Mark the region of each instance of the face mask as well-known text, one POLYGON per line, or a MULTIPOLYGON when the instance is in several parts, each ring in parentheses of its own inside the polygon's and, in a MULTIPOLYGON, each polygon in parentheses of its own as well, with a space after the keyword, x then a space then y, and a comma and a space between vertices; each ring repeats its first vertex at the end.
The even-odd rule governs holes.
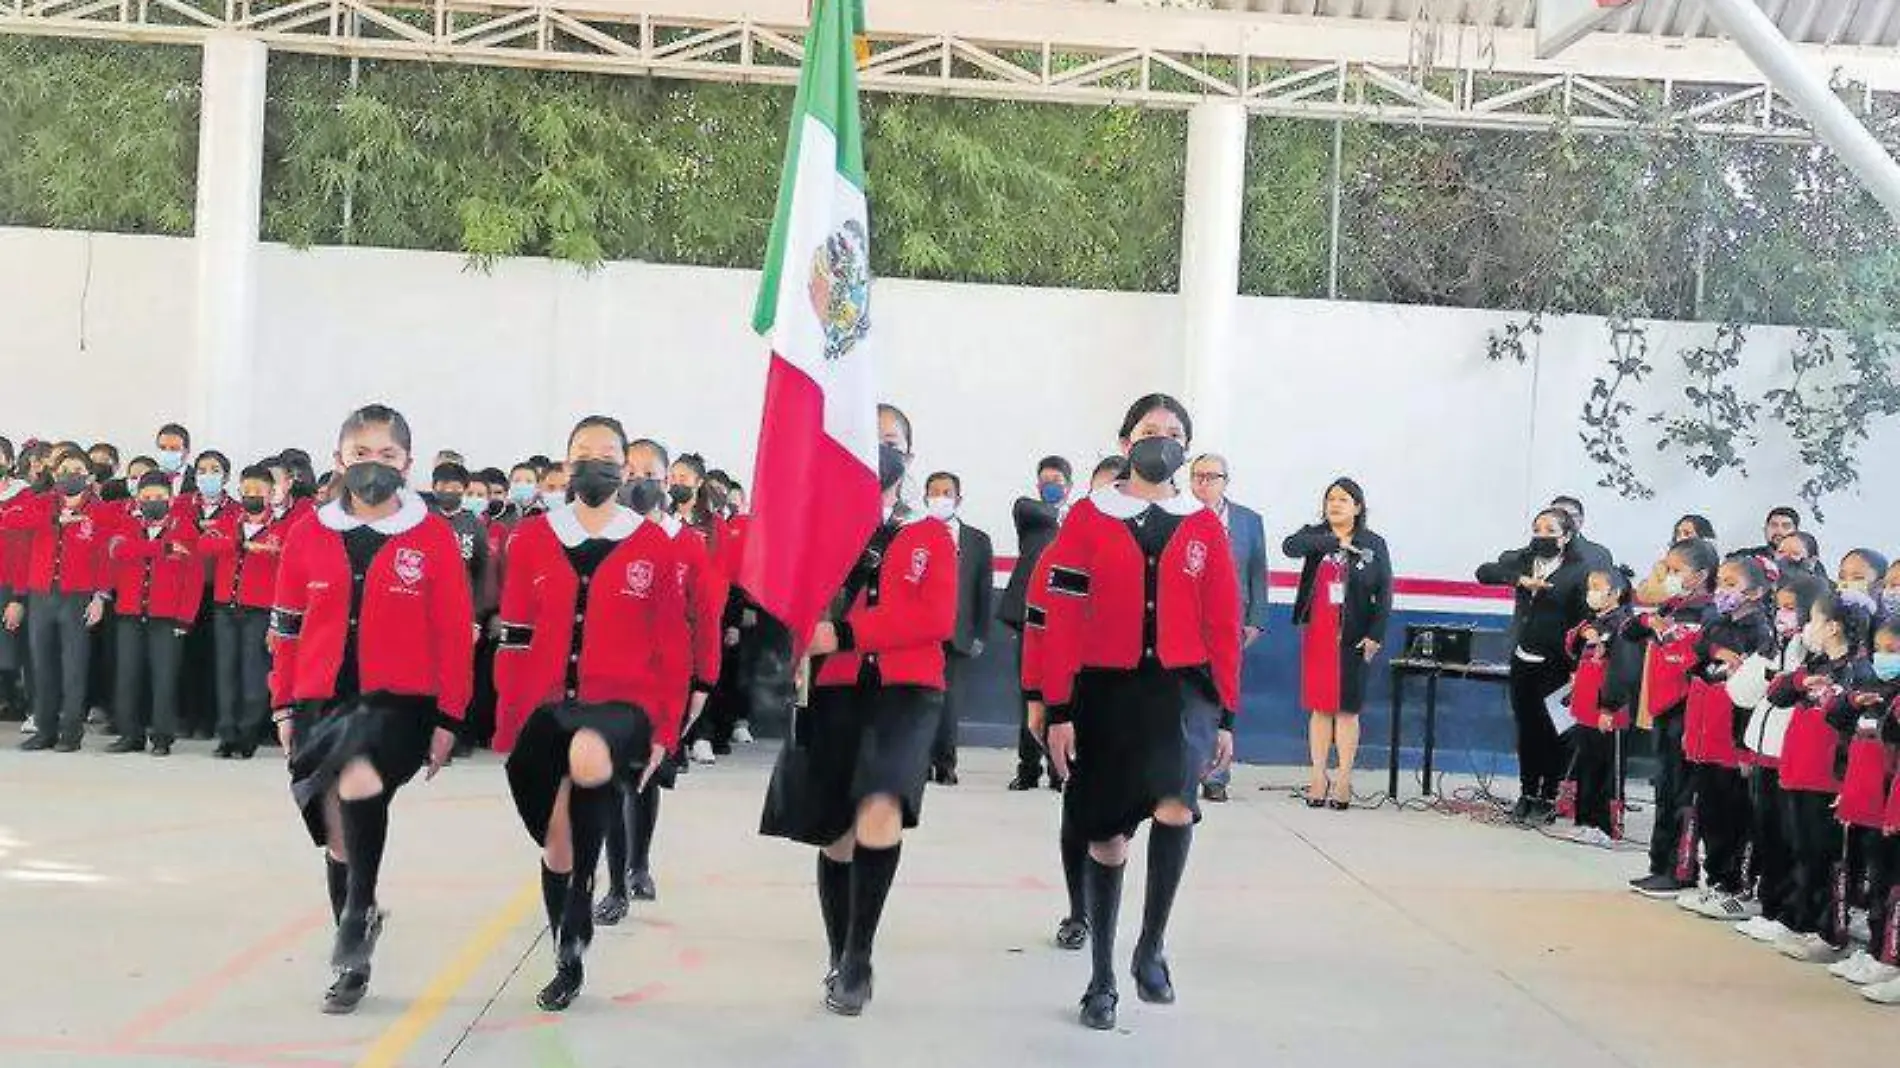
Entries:
POLYGON ((477 517, 485 516, 489 508, 489 502, 487 498, 470 495, 464 495, 461 499, 461 507, 464 512, 477 517))
POLYGON ((354 499, 371 507, 377 507, 387 502, 399 492, 403 484, 403 474, 389 465, 371 461, 365 461, 350 465, 343 474, 344 487, 354 499))
POLYGON ((94 478, 101 483, 109 481, 113 478, 113 471, 110 465, 103 463, 95 462, 92 466, 93 474, 94 478))
POLYGON ((185 458, 185 453, 181 450, 162 450, 158 451, 156 459, 160 470, 168 474, 175 474, 183 470, 185 458))
POLYGON ((1548 559, 1560 556, 1563 549, 1558 538, 1545 536, 1537 536, 1532 539, 1530 547, 1533 555, 1539 558, 1548 559))
POLYGON ((1055 482, 1042 482, 1039 487, 1039 497, 1043 503, 1053 506, 1059 505, 1066 499, 1067 493, 1063 485, 1055 482))
POLYGON ((138 506, 140 515, 149 523, 156 523, 164 519, 170 511, 171 505, 170 501, 165 499, 140 500, 138 506))
POLYGON ((204 497, 215 498, 222 495, 224 484, 224 477, 221 473, 212 472, 198 474, 195 479, 195 485, 199 494, 204 497))
POLYGON ((1888 588, 1882 591, 1880 600, 1884 614, 1890 617, 1900 615, 1900 586, 1888 588))
POLYGON ((1800 631, 1799 615, 1797 610, 1784 608, 1777 611, 1775 624, 1778 633, 1785 637, 1792 637, 1800 631))
POLYGON ((486 517, 492 520, 500 519, 508 506, 508 502, 504 496, 490 499, 485 510, 486 517))
POLYGON ((247 496, 242 499, 242 507, 247 514, 254 516, 261 516, 267 511, 270 505, 267 496, 247 496))
POLYGON ((879 448, 879 466, 880 490, 887 491, 902 482, 909 461, 902 452, 894 446, 882 443, 879 448))
POLYGON ((570 488, 576 498, 589 507, 599 507, 612 499, 622 483, 624 467, 621 463, 599 460, 581 460, 571 464, 570 488))
POLYGON ((550 511, 557 510, 564 507, 567 503, 566 491, 548 491, 540 494, 540 500, 544 508, 550 511))
POLYGON ((1179 441, 1164 437, 1150 437, 1134 443, 1129 452, 1130 465, 1135 474, 1150 484, 1162 484, 1171 479, 1185 461, 1185 448, 1179 441))
POLYGON ((87 476, 76 474, 60 476, 53 485, 61 495, 67 497, 76 497, 84 493, 89 483, 87 476))
POLYGON ((1713 596, 1713 602, 1719 611, 1725 614, 1732 614, 1740 608, 1746 600, 1745 595, 1742 591, 1733 589, 1718 589, 1713 596))
POLYGON ((647 515, 660 508, 667 498, 667 493, 663 483, 660 479, 647 478, 635 480, 627 485, 626 502, 629 508, 642 515, 647 515))
POLYGON ((1859 593, 1864 594, 1868 592, 1869 584, 1866 580, 1841 580, 1838 584, 1839 591, 1845 593, 1859 593))
POLYGON ((507 496, 508 501, 518 505, 524 506, 534 501, 536 497, 536 487, 530 483, 512 483, 509 488, 507 496))
POLYGON ((931 517, 946 522, 955 516, 958 508, 958 503, 954 497, 929 497, 926 502, 926 511, 931 517))
POLYGON ((1670 572, 1663 578, 1663 587, 1666 594, 1670 599, 1681 598, 1686 592, 1686 586, 1681 574, 1674 572, 1670 572))
POLYGON ((1810 651, 1820 652, 1826 647, 1826 622, 1815 618, 1805 627, 1802 633, 1803 642, 1810 651))
POLYGON ((1591 610, 1598 612, 1604 611, 1614 603, 1611 592, 1604 590, 1590 590, 1585 598, 1591 610))
POLYGON ((675 507, 683 506, 692 500, 694 492, 692 488, 684 485, 675 484, 668 487, 667 495, 670 502, 675 507))
POLYGON ((1874 673, 1880 680, 1890 682, 1900 678, 1900 652, 1875 652, 1872 657, 1872 665, 1874 673))

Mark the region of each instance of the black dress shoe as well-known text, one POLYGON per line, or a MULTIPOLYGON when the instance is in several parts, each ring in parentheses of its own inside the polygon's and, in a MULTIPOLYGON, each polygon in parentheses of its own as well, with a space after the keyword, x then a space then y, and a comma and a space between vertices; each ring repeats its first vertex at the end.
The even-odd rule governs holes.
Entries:
POLYGON ((1529 796, 1521 796, 1510 811, 1509 818, 1512 823, 1521 824, 1527 823, 1536 805, 1535 799, 1529 796))
POLYGON ((333 968, 341 972, 363 971, 367 969, 384 924, 385 914, 381 909, 372 909, 365 912, 345 912, 338 925, 331 962, 333 968))
POLYGON ((1082 1025, 1092 1030, 1105 1031, 1113 1030, 1117 1024, 1117 1014, 1118 994, 1112 989, 1099 989, 1091 987, 1081 999, 1079 1018, 1082 1025))
POLYGON ((81 741, 76 738, 61 738, 53 746, 54 751, 60 753, 73 753, 79 751, 82 747, 81 741))
POLYGON ((1033 791, 1040 786, 1040 776, 1019 774, 1016 778, 1012 779, 1006 788, 1010 791, 1015 792, 1033 791))
POLYGON ((155 757, 167 757, 172 754, 173 744, 171 740, 167 739, 158 739, 153 741, 151 748, 152 755, 155 757))
POLYGON ((869 961, 855 961, 848 959, 842 961, 834 977, 827 985, 825 1004, 827 1010, 839 1016, 855 1017, 860 1015, 873 996, 873 970, 869 961))
POLYGON ((234 758, 244 760, 250 760, 254 758, 257 750, 257 746, 253 744, 245 744, 237 747, 234 751, 234 758))
POLYGON ((146 740, 129 735, 124 735, 107 747, 106 752, 113 754, 123 754, 143 751, 146 746, 146 740))
POLYGON ((629 913, 629 902, 627 897, 621 894, 609 892, 597 903, 594 914, 595 923, 602 926, 617 926, 629 913))
POLYGON ((48 732, 40 732, 29 737, 19 745, 20 751, 33 752, 55 749, 56 741, 48 732))
POLYGON ((943 769, 934 773, 933 780, 939 785, 955 787, 960 783, 957 773, 954 769, 943 769))
POLYGON ((1058 948, 1071 951, 1078 951, 1086 945, 1090 934, 1090 928, 1086 919, 1072 917, 1061 920, 1053 942, 1058 948))
POLYGON ((329 1015, 347 1015, 353 1013, 367 992, 369 981, 369 973, 365 971, 341 971, 326 993, 322 1005, 322 1012, 329 1015))
POLYGON ((229 759, 234 755, 236 747, 233 743, 227 742, 220 742, 213 753, 213 757, 220 760, 229 759))
POLYGON ((1202 785, 1202 794, 1203 800, 1213 803, 1225 803, 1229 801, 1228 787, 1224 784, 1216 783, 1207 783, 1202 785))
POLYGON ((1145 951, 1138 947, 1134 957, 1132 972, 1140 1000, 1146 1003, 1167 1005, 1175 1003, 1176 997, 1171 980, 1171 972, 1164 956, 1158 951, 1145 951))
POLYGON ((638 901, 651 902, 657 900, 657 888, 654 880, 650 872, 639 870, 629 871, 628 878, 631 899, 638 901))
POLYGON ((558 1013, 571 1006, 581 992, 584 982, 584 970, 580 958, 562 960, 558 965, 555 977, 537 993, 536 1004, 543 1012, 558 1013))

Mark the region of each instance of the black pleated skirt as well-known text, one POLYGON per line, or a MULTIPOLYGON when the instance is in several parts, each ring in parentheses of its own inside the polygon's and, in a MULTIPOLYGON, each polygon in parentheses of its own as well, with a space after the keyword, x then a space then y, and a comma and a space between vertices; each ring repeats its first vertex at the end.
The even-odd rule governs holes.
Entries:
POLYGON ((360 757, 368 760, 381 779, 389 797, 427 765, 431 740, 436 724, 434 697, 373 693, 330 704, 308 706, 293 719, 292 750, 288 761, 292 795, 313 841, 320 846, 328 844, 323 802, 347 764, 360 757))
POLYGON ((1086 670, 1077 675, 1071 717, 1075 727, 1075 757, 1064 793, 1065 818, 1090 841, 1098 842, 1132 834, 1164 800, 1180 800, 1199 818, 1198 786, 1212 759, 1220 713, 1203 673, 1148 665, 1128 671, 1086 670))
POLYGON ((932 746, 943 709, 943 691, 921 687, 858 685, 814 688, 810 707, 796 712, 790 739, 779 754, 765 801, 759 833, 816 846, 830 845, 853 827, 859 805, 865 798, 885 793, 899 798, 904 828, 915 828, 919 823, 932 746))
POLYGON ((626 703, 588 704, 567 701, 540 706, 528 717, 506 762, 506 776, 522 824, 537 845, 545 845, 547 830, 561 783, 568 778, 570 746, 576 734, 584 729, 596 732, 608 746, 613 768, 628 771, 642 767, 649 757, 652 733, 651 722, 644 710, 626 703))

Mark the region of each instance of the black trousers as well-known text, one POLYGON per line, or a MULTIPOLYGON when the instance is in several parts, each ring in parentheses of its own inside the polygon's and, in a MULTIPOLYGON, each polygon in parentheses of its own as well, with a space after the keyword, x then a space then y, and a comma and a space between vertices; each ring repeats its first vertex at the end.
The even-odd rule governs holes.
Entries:
POLYGON ((1870 831, 1866 842, 1867 902, 1870 930, 1869 953, 1889 964, 1900 964, 1900 908, 1900 835, 1885 835, 1870 831))
POLYGON ((208 585, 202 606, 186 639, 181 670, 181 694, 180 698, 181 736, 201 735, 208 737, 215 726, 217 714, 217 672, 212 605, 213 599, 208 585))
POLYGON ((118 721, 113 715, 117 689, 114 679, 117 665, 116 639, 118 631, 109 618, 92 630, 88 669, 86 704, 88 710, 97 709, 106 713, 113 723, 118 721))
POLYGON ((495 616, 491 614, 479 620, 481 636, 475 645, 475 676, 472 696, 466 720, 462 727, 464 743, 487 748, 492 742, 496 726, 497 700, 494 677, 494 664, 498 644, 490 635, 490 622, 495 616))
POLYGON ((1654 721, 1652 732, 1656 757, 1654 821, 1650 845, 1650 874, 1673 874, 1677 867, 1679 840, 1692 793, 1692 784, 1683 754, 1683 709, 1679 706, 1654 721))
POLYGON ((221 742, 236 746, 259 745, 269 714, 268 676, 270 663, 266 637, 270 613, 267 609, 220 606, 214 609, 212 619, 217 691, 217 714, 216 733, 221 742))
POLYGON ((92 637, 84 621, 92 595, 47 593, 33 595, 29 603, 27 624, 34 690, 34 721, 40 733, 76 742, 83 736, 92 637))
POLYGON ((115 621, 116 678, 115 717, 122 736, 132 739, 172 741, 178 737, 178 680, 184 645, 181 624, 171 620, 122 617, 115 621))
POLYGON ((961 717, 961 708, 966 698, 973 659, 964 654, 947 650, 945 660, 946 686, 942 710, 932 750, 932 770, 938 772, 955 772, 958 760, 958 739, 961 717))
POLYGON ((1028 727, 1028 702, 1021 697, 1022 636, 1020 631, 1011 626, 1017 698, 1019 709, 1019 733, 1017 778, 1033 782, 1041 777, 1046 766, 1048 779, 1053 782, 1057 779, 1053 763, 1037 738, 1028 727))
POLYGON ((1764 918, 1785 923, 1792 887, 1791 859, 1783 812, 1783 794, 1780 788, 1778 768, 1757 767, 1752 770, 1749 781, 1752 809, 1750 830, 1756 876, 1756 892, 1764 918))
POLYGON ((1833 817, 1832 806, 1835 795, 1809 792, 1784 791, 1782 808, 1791 861, 1788 903, 1782 922, 1796 933, 1820 933, 1836 944, 1842 944, 1846 932, 1836 932, 1830 907, 1836 868, 1842 863, 1843 851, 1842 827, 1833 817))
POLYGON ((1564 744, 1551 723, 1545 700, 1564 686, 1570 675, 1569 665, 1555 657, 1540 663, 1532 663, 1514 656, 1510 668, 1510 695, 1516 730, 1522 796, 1547 800, 1556 799, 1566 763, 1564 744))
POLYGON ((1739 770, 1712 765, 1696 765, 1693 769, 1698 834, 1704 845, 1704 864, 1708 885, 1715 890, 1729 894, 1741 894, 1746 888, 1744 865, 1748 849, 1751 806, 1747 783, 1739 770))
MULTIPOLYGON (((0 624, 0 719, 25 719, 30 713, 26 700, 23 671, 27 657, 24 622, 20 631, 8 630, 0 624)), ((14 590, 0 584, 0 609, 12 601, 14 590)))
POLYGON ((1618 733, 1581 726, 1572 735, 1576 751, 1575 774, 1577 786, 1575 823, 1579 826, 1595 827, 1606 834, 1615 835, 1615 826, 1612 811, 1620 778, 1618 733))

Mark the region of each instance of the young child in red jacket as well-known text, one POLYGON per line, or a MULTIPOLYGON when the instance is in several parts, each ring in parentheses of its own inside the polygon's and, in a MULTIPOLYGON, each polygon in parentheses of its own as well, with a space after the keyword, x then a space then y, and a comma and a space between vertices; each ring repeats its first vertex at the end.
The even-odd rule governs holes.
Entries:
POLYGON ((179 733, 179 679, 185 637, 198 613, 203 593, 203 568, 197 553, 199 533, 190 519, 174 510, 171 480, 161 472, 147 472, 137 484, 130 520, 110 538, 108 549, 117 609, 115 711, 121 736, 107 750, 113 753, 138 752, 150 745, 153 756, 168 756, 179 733))

